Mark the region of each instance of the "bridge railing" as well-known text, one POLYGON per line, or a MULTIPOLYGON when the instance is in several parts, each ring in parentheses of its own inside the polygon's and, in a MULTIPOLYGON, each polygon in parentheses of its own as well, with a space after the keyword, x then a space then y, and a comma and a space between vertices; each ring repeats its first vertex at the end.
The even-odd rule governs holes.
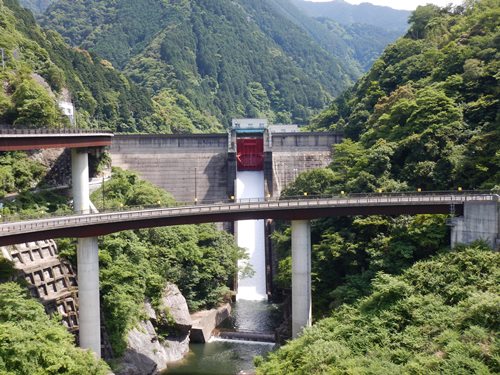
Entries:
POLYGON ((112 130, 106 129, 82 129, 66 127, 48 128, 33 129, 29 128, 11 128, 4 126, 0 126, 0 135, 39 135, 68 134, 113 134, 112 130))
POLYGON ((247 208, 251 204, 263 203, 266 207, 271 203, 279 203, 283 207, 297 206, 296 202, 301 202, 306 205, 316 205, 319 200, 336 200, 340 204, 344 203, 353 205, 366 204, 368 199, 373 204, 386 203, 396 204, 400 203, 407 204, 430 201, 434 202, 447 201, 461 197, 463 202, 470 200, 500 201, 499 191, 477 191, 447 191, 376 193, 363 193, 320 195, 303 195, 294 197, 229 199, 225 200, 196 202, 176 202, 167 204, 124 206, 118 206, 101 209, 97 212, 64 210, 50 213, 43 212, 26 214, 22 213, 11 213, 6 215, 0 210, 3 222, 7 223, 40 219, 46 219, 73 216, 87 216, 99 214, 107 214, 153 210, 167 210, 189 208, 191 212, 201 212, 209 210, 218 211, 220 207, 229 205, 237 209, 247 208))

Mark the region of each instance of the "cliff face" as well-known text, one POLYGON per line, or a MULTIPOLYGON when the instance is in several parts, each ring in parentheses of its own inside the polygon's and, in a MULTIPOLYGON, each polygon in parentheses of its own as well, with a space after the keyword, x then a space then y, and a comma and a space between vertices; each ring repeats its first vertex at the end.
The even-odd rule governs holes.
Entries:
POLYGON ((121 360, 121 365, 117 372, 118 375, 132 375, 155 374, 167 368, 168 363, 180 360, 189 350, 189 336, 192 325, 191 319, 186 301, 176 285, 167 283, 163 292, 163 296, 157 309, 153 308, 149 302, 144 302, 144 309, 148 318, 142 321, 127 334, 127 347, 121 360))

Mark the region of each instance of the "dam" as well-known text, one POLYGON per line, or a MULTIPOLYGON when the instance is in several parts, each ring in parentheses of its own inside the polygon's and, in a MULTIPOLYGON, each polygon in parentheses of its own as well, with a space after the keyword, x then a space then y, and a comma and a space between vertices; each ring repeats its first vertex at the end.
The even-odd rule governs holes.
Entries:
MULTIPOLYGON (((144 179, 172 193, 177 201, 199 204, 218 202, 230 200, 247 201, 277 198, 285 187, 292 182, 301 172, 326 166, 332 161, 332 146, 342 141, 342 135, 335 133, 314 133, 300 132, 298 127, 293 125, 269 125, 266 119, 233 119, 231 128, 224 134, 152 135, 115 135, 110 149, 113 166, 137 172, 144 179)), ((252 268, 253 274, 244 278, 238 276, 237 287, 237 300, 267 300, 272 290, 272 276, 275 265, 269 243, 265 220, 242 220, 229 225, 228 229, 234 232, 238 246, 245 248, 249 259, 240 261, 240 268, 248 263, 252 268)))
MULTIPOLYGON (((141 177, 171 193, 177 201, 206 203, 222 201, 235 195, 237 138, 241 135, 234 126, 228 133, 218 134, 201 134, 167 135, 156 134, 144 135, 114 135, 110 150, 113 166, 137 172, 141 177)), ((278 125, 274 131, 274 125, 264 129, 258 129, 258 122, 254 129, 258 130, 263 142, 263 151, 264 192, 267 197, 279 197, 281 191, 303 171, 327 166, 332 161, 332 145, 340 143, 342 135, 337 133, 291 132, 282 132, 278 125)))

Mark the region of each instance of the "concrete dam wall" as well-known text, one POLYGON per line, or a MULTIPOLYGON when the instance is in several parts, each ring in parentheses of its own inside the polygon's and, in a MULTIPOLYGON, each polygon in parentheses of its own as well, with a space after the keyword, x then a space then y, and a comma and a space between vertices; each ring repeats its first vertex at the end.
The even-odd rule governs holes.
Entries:
POLYGON ((228 134, 212 134, 207 135, 115 135, 111 148, 112 165, 118 167, 136 172, 144 179, 172 193, 176 200, 184 202, 194 201, 196 195, 199 201, 218 201, 227 199, 228 149, 228 134))
MULTIPOLYGON (((196 196, 199 203, 225 200, 234 195, 234 181, 236 177, 235 137, 232 133, 220 134, 158 135, 115 135, 110 149, 113 166, 137 172, 144 179, 172 193, 176 200, 184 202, 193 202, 196 196)), ((332 145, 341 142, 341 135, 330 133, 309 133, 266 133, 264 149, 265 153, 264 169, 265 177, 265 193, 275 197, 303 171, 326 166, 332 161, 332 145)))

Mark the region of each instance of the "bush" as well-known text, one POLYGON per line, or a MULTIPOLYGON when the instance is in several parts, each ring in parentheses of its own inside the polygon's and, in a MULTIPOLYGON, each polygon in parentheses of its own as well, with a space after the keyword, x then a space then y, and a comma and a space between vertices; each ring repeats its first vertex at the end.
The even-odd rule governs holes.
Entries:
POLYGON ((11 374, 72 374, 76 375, 85 374, 105 375, 109 373, 109 369, 103 361, 95 359, 94 355, 89 351, 84 351, 75 347, 73 336, 63 327, 57 319, 49 319, 40 303, 28 297, 26 291, 17 284, 10 282, 8 283, 0 284, 0 373, 11 374))

